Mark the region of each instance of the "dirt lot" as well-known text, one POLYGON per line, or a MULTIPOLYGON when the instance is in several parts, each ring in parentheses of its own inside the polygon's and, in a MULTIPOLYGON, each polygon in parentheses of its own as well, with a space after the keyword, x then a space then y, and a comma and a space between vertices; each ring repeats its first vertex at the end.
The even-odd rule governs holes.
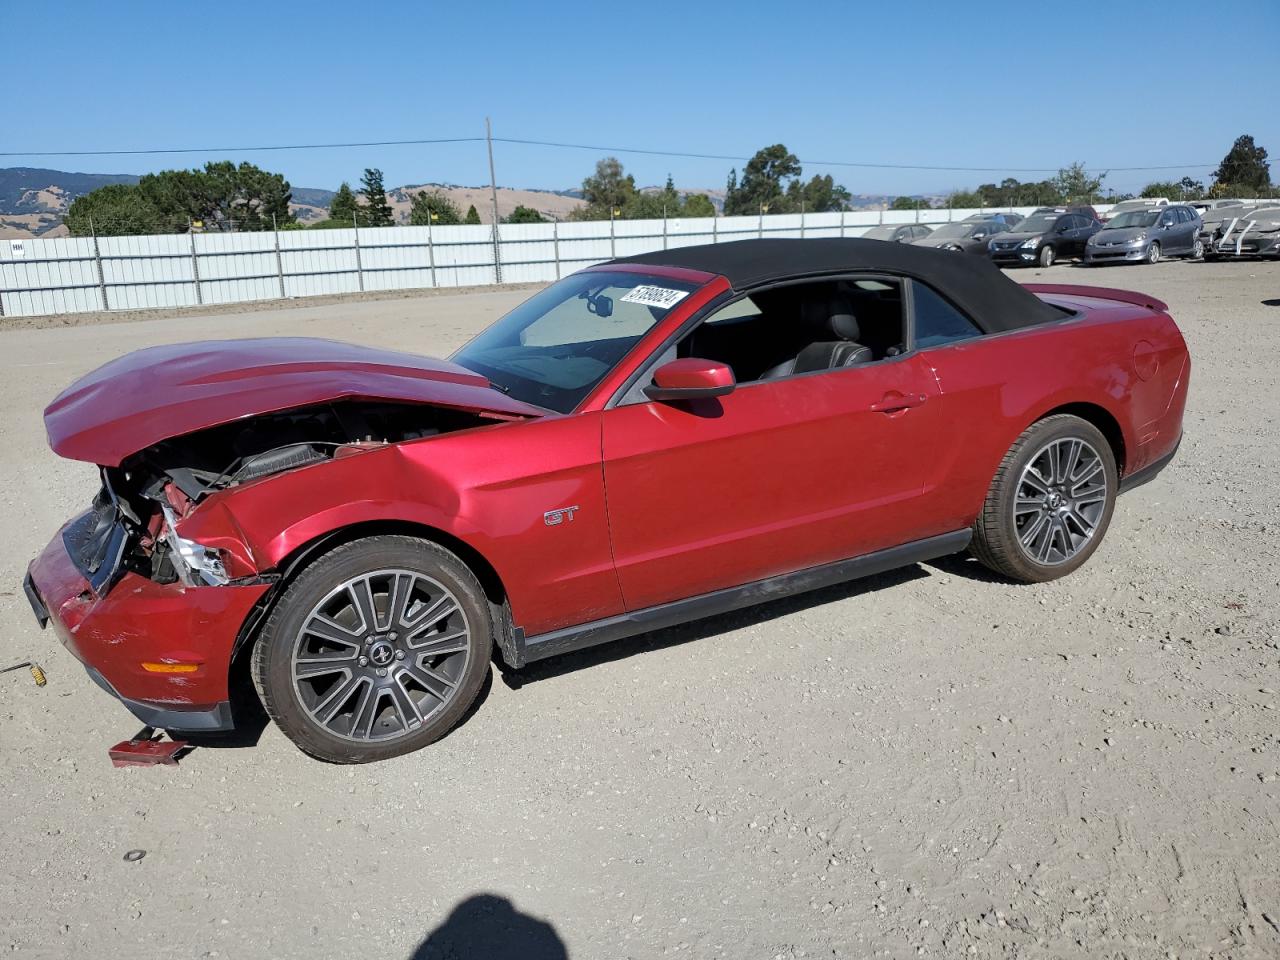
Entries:
POLYGON ((518 687, 495 675, 480 709, 440 745, 396 761, 353 769, 307 760, 272 726, 249 748, 195 750, 178 769, 113 770, 104 751, 137 727, 34 622, 18 584, 27 561, 95 488, 92 468, 59 461, 45 448, 39 410, 67 381, 126 350, 177 339, 277 334, 328 336, 431 353, 446 351, 526 294, 496 292, 0 333, 0 439, 4 451, 0 513, 0 665, 36 657, 50 677, 42 690, 23 671, 0 675, 0 951, 20 956, 498 958, 1095 957, 1280 957, 1280 384, 1280 264, 1166 264, 1100 271, 1063 267, 1016 276, 1138 288, 1170 301, 1196 363, 1181 456, 1157 481, 1122 498, 1102 550, 1067 581, 1031 588, 995 582, 961 559, 927 565, 536 665, 518 687))

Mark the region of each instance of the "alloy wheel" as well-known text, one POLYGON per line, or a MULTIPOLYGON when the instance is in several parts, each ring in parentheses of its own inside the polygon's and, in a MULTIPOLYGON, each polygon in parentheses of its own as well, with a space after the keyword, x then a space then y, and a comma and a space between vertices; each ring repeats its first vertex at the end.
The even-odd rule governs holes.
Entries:
POLYGON ((1148 263, 1155 264, 1159 262, 1161 257, 1161 252, 1159 243, 1155 243, 1153 242, 1148 249, 1146 258, 1148 263))
POLYGON ((1014 525, 1021 550, 1033 563, 1054 566, 1070 561, 1092 540, 1105 513, 1108 495, 1106 470, 1099 452, 1083 438, 1067 437, 1049 442, 1031 458, 1019 477, 1013 509, 1014 525))
POLYGON ((394 740, 412 733, 454 699, 470 658, 470 628, 458 598, 436 579, 405 569, 388 569, 353 577, 329 592, 311 611, 294 639, 291 658, 291 673, 297 701, 313 723, 332 735, 358 742, 394 740))

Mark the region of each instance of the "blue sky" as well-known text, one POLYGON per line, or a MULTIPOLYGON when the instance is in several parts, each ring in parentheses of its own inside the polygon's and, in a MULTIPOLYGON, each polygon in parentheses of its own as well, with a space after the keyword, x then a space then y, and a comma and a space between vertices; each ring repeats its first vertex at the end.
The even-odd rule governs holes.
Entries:
MULTIPOLYGON (((1024 180, 1049 175, 1013 169, 1056 167, 1078 159, 1097 169, 1164 164, 1216 164, 1239 133, 1251 133, 1280 160, 1280 111, 1274 107, 1280 3, 1262 0, 1229 15, 1202 1, 1149 4, 1096 3, 822 2, 785 4, 685 2, 353 3, 222 0, 197 4, 124 0, 46 4, 0 0, 0 33, 6 58, 0 151, 174 148, 483 136, 485 115, 492 117, 495 136, 743 156, 782 141, 802 159, 999 168, 1024 180), (1238 53, 1255 69, 1230 86, 1224 64, 1238 53)), ((245 159, 284 173, 295 186, 333 187, 371 165, 383 168, 388 185, 432 181, 479 184, 489 179, 483 142, 445 145, 148 156, 0 157, 0 165, 133 173, 222 159, 245 159)), ((498 183, 518 187, 564 188, 577 185, 603 152, 496 144, 498 183)), ((804 174, 830 173, 855 193, 936 192, 1001 179, 1001 172, 838 168, 807 161, 804 174)), ((721 187, 733 162, 617 154, 641 185, 661 183, 670 172, 681 187, 721 187)), ((1111 173, 1104 185, 1125 190, 1185 173, 1207 180, 1209 167, 1111 173)))

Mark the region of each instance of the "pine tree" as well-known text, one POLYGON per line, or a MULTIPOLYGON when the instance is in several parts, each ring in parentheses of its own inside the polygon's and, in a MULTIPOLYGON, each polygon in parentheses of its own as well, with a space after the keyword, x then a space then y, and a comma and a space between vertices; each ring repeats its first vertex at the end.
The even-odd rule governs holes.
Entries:
POLYGON ((339 221, 348 226, 352 225, 356 221, 358 204, 354 193, 348 183, 344 181, 334 195, 329 206, 328 219, 339 221))
POLYGON ((468 225, 477 225, 481 224, 481 220, 477 210, 474 204, 471 204, 468 209, 463 222, 468 225))
POLYGON ((362 179, 361 193, 365 198, 364 212, 366 224, 371 227, 390 226, 394 222, 392 209, 386 200, 382 170, 375 168, 367 168, 362 179))

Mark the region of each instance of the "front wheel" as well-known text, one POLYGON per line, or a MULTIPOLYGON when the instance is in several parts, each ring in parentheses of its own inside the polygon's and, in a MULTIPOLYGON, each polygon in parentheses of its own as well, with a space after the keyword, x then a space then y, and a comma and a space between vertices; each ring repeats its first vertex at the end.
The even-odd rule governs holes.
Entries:
POLYGON ((1150 264, 1155 264, 1159 262, 1161 258, 1161 251, 1159 242, 1152 242, 1148 249, 1146 256, 1146 261, 1150 264))
POLYGON ((476 697, 489 666, 493 632, 488 602, 475 576, 454 554, 433 543, 406 536, 378 536, 342 544, 309 566, 287 587, 261 631, 251 663, 253 678, 268 714, 300 749, 317 758, 338 763, 359 763, 384 759, 414 751, 444 736, 461 718, 476 697))
POLYGON ((1056 252, 1053 246, 1049 244, 1045 244, 1040 250, 1038 258, 1039 265, 1043 268, 1051 267, 1055 261, 1056 257, 1056 252))
POLYGON ((1022 433, 1000 463, 975 527, 971 551, 984 565, 1018 582, 1042 582, 1060 578, 1080 567, 1098 547, 1109 525, 1118 489, 1118 471, 1111 447, 1097 427, 1073 415, 1058 414, 1037 422, 1022 433))
POLYGON ((1203 259, 1205 249, 1204 242, 1198 238, 1194 242, 1191 254, 1191 258, 1195 260, 1203 259))

